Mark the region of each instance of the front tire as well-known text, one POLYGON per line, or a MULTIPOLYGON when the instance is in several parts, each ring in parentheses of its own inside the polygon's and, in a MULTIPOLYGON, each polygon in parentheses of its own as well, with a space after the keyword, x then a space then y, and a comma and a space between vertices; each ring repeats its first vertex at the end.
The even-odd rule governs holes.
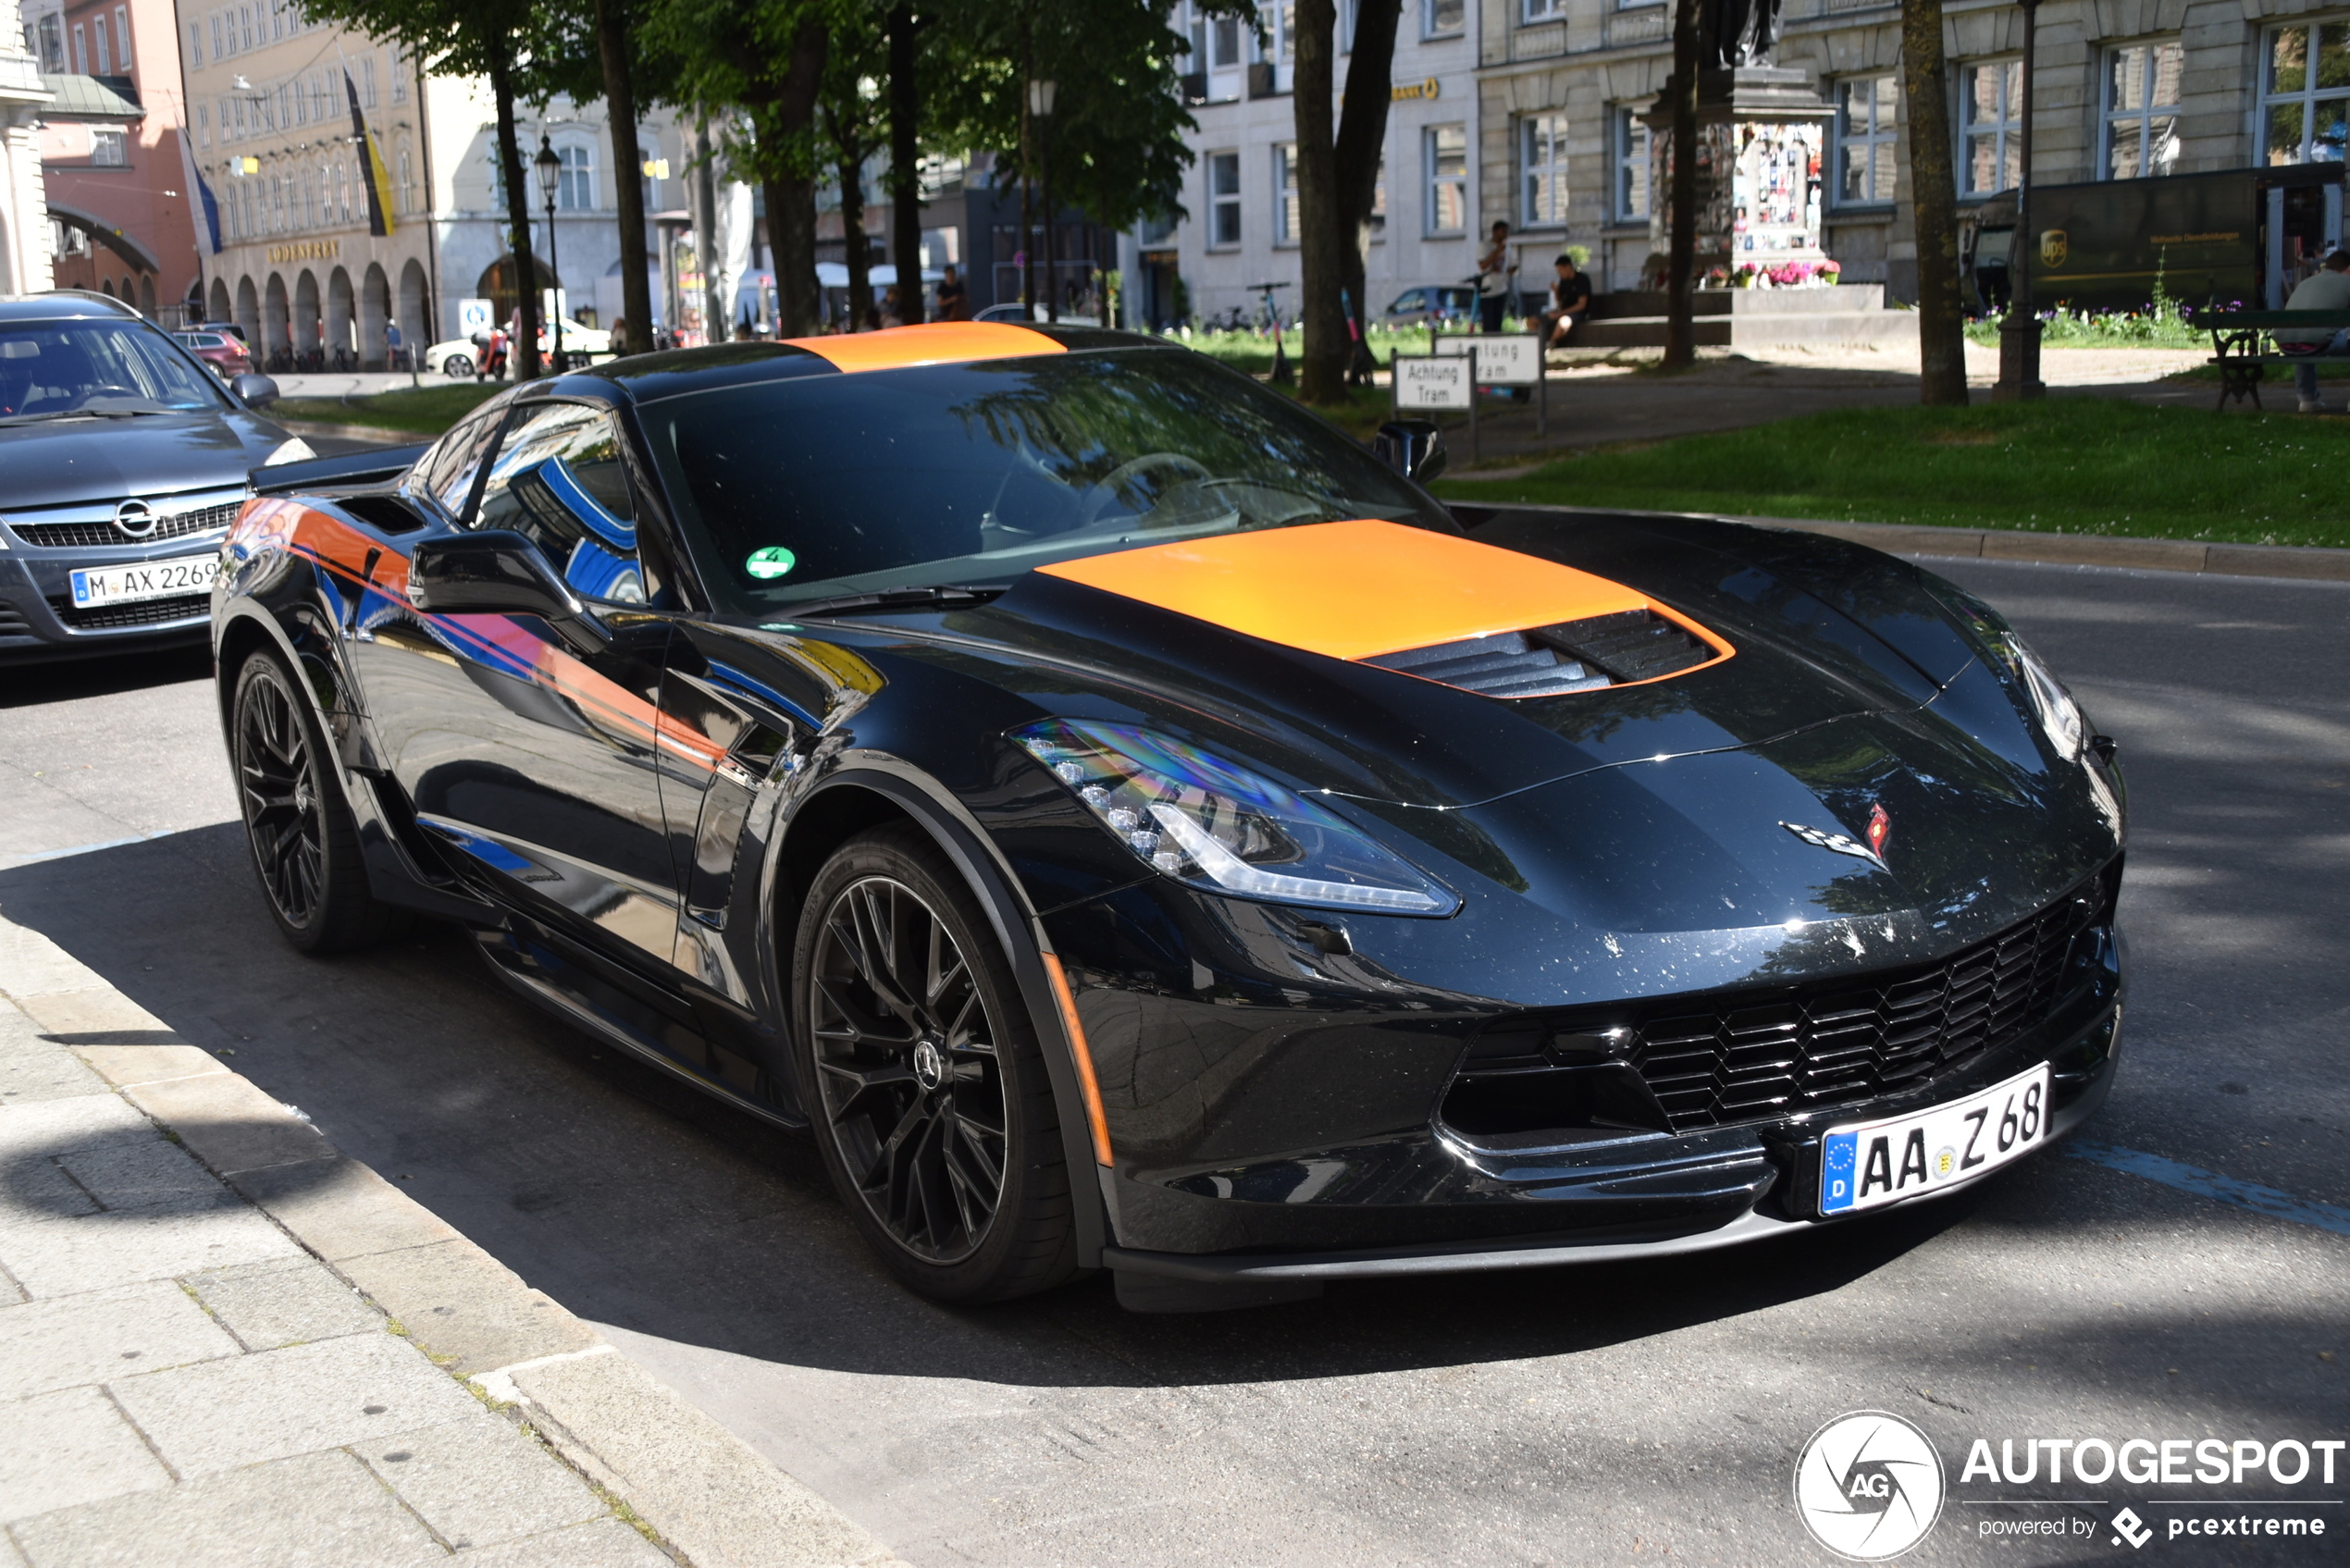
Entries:
POLYGON ((452 353, 442 362, 441 369, 444 376, 451 379, 460 379, 473 376, 475 372, 475 362, 469 357, 461 353, 452 353))
POLYGON ((795 1032, 804 1102, 827 1167, 858 1230, 900 1280, 934 1300, 972 1303, 1004 1300, 1052 1288, 1075 1273, 1073 1209, 1057 1110, 1038 1041, 1006 957, 971 891, 925 834, 909 825, 872 830, 845 843, 816 875, 801 910, 793 959, 795 1032))
POLYGON ((399 914, 375 900, 369 888, 352 813, 342 795, 337 771, 305 695, 276 656, 264 650, 249 657, 239 673, 232 708, 232 754, 250 855, 273 918, 286 939, 302 951, 320 955, 363 947, 392 932, 399 914))

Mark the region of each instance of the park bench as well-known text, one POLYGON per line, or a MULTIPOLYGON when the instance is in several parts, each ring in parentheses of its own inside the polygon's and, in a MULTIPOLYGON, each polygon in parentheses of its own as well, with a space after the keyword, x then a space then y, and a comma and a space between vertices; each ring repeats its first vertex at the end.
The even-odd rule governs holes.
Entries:
POLYGON ((2197 311, 2190 316, 2190 327, 2211 332, 2215 352, 2209 363, 2219 368, 2221 385, 2217 408, 2224 412, 2230 401, 2249 398, 2257 409, 2261 407, 2258 389, 2270 364, 2287 365, 2307 363, 2309 356, 2277 352, 2273 336, 2277 331, 2340 330, 2350 327, 2350 311, 2197 311))

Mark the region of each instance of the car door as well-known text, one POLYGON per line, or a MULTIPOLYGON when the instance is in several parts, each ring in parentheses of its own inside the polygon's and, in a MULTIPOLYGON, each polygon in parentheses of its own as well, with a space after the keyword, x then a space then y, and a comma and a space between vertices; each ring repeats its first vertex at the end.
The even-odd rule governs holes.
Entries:
POLYGON ((669 586, 637 542, 635 490, 612 413, 589 402, 549 401, 516 405, 483 469, 479 436, 427 461, 417 479, 466 528, 510 529, 532 539, 595 614, 602 637, 528 615, 392 612, 369 628, 364 685, 387 767, 413 806, 418 826, 455 849, 457 861, 495 897, 637 969, 667 972, 674 945, 679 887, 664 829, 656 760, 661 731, 656 720, 664 652, 670 637, 669 586))

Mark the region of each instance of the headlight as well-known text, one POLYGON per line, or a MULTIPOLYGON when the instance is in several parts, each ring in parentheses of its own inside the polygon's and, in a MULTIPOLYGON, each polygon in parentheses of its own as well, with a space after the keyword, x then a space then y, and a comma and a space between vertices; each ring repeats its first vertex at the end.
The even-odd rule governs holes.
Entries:
POLYGON ((1047 720, 1014 732, 1011 737, 1050 769, 1138 858, 1166 875, 1212 892, 1269 901, 1411 915, 1450 915, 1461 900, 1380 844, 1283 787, 1147 729, 1088 721, 1047 720))
POLYGON ((265 461, 263 467, 315 459, 317 455, 305 440, 298 437, 288 439, 278 446, 265 461))
POLYGON ((2025 690, 2044 731, 2060 756, 2069 761, 2079 759, 2088 735, 2088 725, 2076 701, 2036 655, 2011 630, 1999 633, 1995 641, 2010 672, 2025 690))

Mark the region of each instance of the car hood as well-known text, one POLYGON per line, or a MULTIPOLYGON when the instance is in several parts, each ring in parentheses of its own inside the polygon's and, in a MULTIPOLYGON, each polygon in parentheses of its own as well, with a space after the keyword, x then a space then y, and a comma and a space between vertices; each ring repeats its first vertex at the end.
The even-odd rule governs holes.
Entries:
POLYGON ((281 427, 247 411, 219 412, 0 426, 0 468, 7 481, 0 504, 11 512, 135 497, 147 498, 241 485, 289 436, 281 427))

